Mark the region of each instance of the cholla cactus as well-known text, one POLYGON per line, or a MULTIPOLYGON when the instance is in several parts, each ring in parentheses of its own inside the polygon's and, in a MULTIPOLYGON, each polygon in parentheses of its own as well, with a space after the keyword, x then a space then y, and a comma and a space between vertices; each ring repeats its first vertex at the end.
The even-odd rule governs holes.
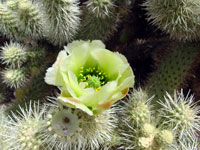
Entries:
POLYGON ((148 83, 146 86, 147 91, 150 96, 155 95, 155 98, 151 101, 155 106, 155 107, 159 108, 160 106, 157 102, 157 100, 161 100, 165 98, 164 97, 166 90, 169 94, 173 95, 174 90, 179 90, 187 79, 191 74, 192 69, 195 67, 196 62, 198 59, 198 46, 195 47, 194 44, 186 43, 171 43, 171 44, 164 53, 165 54, 163 58, 157 57, 155 57, 155 61, 156 59, 158 66, 157 64, 158 69, 154 72, 150 78, 148 83))
POLYGON ((80 13, 80 9, 78 6, 78 0, 42 0, 43 6, 44 4, 44 9, 49 22, 48 26, 50 26, 48 37, 51 42, 56 45, 60 45, 61 46, 72 40, 74 36, 77 32, 80 24, 80 17, 79 19, 80 13))
POLYGON ((155 25, 160 29, 167 33, 169 33, 171 38, 181 40, 198 40, 200 36, 199 35, 199 31, 200 27, 199 22, 199 18, 200 10, 199 12, 200 2, 197 0, 169 0, 165 1, 161 0, 146 0, 146 1, 143 5, 147 11, 148 18, 146 19, 149 21, 154 25, 155 25))
POLYGON ((7 68, 6 70, 2 71, 2 75, 3 83, 4 83, 8 86, 12 88, 18 88, 24 85, 28 79, 28 77, 27 73, 24 68, 15 69, 11 69, 7 68))
POLYGON ((171 130, 162 130, 162 129, 159 123, 159 118, 154 118, 153 116, 154 112, 150 106, 149 101, 150 103, 151 99, 148 99, 148 95, 143 91, 141 89, 139 90, 134 90, 134 91, 130 96, 129 94, 128 102, 124 102, 124 105, 120 106, 120 111, 121 109, 119 116, 120 123, 119 124, 119 133, 121 137, 121 149, 132 150, 160 150, 163 148, 171 148, 172 145, 174 141, 174 136, 171 130))
POLYGON ((103 18, 107 16, 112 15, 112 10, 113 12, 114 7, 116 7, 114 3, 114 0, 89 0, 85 2, 86 6, 88 9, 88 11, 92 13, 98 18, 98 17, 103 18))
POLYGON ((0 3, 0 29, 3 34, 10 38, 14 38, 12 37, 16 38, 18 37, 20 32, 19 31, 19 26, 15 23, 19 21, 17 20, 16 16, 12 13, 12 11, 8 9, 8 7, 4 4, 0 3))
MULTIPOLYGON (((90 116, 86 113, 80 110, 76 109, 65 108, 60 110, 58 109, 52 109, 47 115, 49 119, 47 122, 45 130, 43 130, 41 134, 41 138, 43 139, 42 143, 49 149, 53 148, 56 150, 79 150, 84 149, 97 150, 101 148, 107 148, 113 144, 114 134, 114 130, 117 124, 117 119, 115 115, 115 108, 112 108, 103 112, 104 113, 94 116, 90 116)), ((55 108, 57 106, 52 106, 55 108)))
MULTIPOLYGON (((181 150, 190 149, 194 150, 199 149, 197 133, 200 129, 199 109, 192 103, 193 98, 189 96, 184 97, 182 93, 175 93, 174 97, 169 95, 176 89, 180 89, 182 85, 190 73, 193 65, 198 58, 198 49, 196 45, 182 43, 170 45, 171 50, 164 56, 161 64, 150 80, 145 90, 135 90, 117 107, 113 104, 124 97, 133 86, 135 80, 132 69, 123 55, 107 50, 101 41, 75 41, 67 46, 64 50, 60 52, 55 63, 48 69, 44 80, 45 72, 48 66, 52 65, 59 50, 58 46, 62 46, 75 38, 106 40, 117 28, 117 24, 122 20, 128 20, 120 28, 130 23, 127 15, 130 9, 125 9, 133 0, 125 0, 121 1, 111 0, 0 0, 0 31, 9 38, 14 38, 21 41, 21 44, 12 42, 3 46, 0 57, 3 64, 0 68, 2 72, 1 81, 7 85, 6 91, 0 86, 0 99, 12 99, 12 104, 5 111, 9 117, 5 117, 4 112, 0 108, 0 149, 7 150, 92 150, 111 149, 117 145, 123 150, 160 150, 177 148, 181 150), (46 84, 57 86, 61 92, 56 99, 60 103, 48 104, 41 102, 44 97, 58 90, 46 84), (163 96, 167 90, 169 94, 165 97, 163 96), (40 103, 34 102, 40 98, 40 103)), ((182 0, 169 1, 149 0, 144 4, 149 15, 149 19, 153 19, 152 23, 176 38, 182 40, 199 39, 198 33, 193 33, 199 30, 199 13, 196 7, 200 6, 198 1, 182 0), (164 16, 168 10, 172 17, 164 16)), ((123 28, 118 34, 124 34, 123 28)), ((136 19, 136 15, 132 15, 136 19)))
POLYGON ((171 130, 160 130, 154 125, 149 123, 145 123, 140 127, 136 127, 132 124, 129 122, 123 122, 123 124, 124 126, 119 130, 121 139, 121 146, 119 147, 120 149, 131 150, 154 150, 171 149, 173 145, 175 136, 173 135, 173 131, 171 130))
POLYGON ((35 103, 31 104, 30 102, 30 105, 24 109, 21 108, 19 113, 17 114, 13 114, 10 118, 4 125, 3 127, 5 127, 7 131, 7 134, 3 134, 1 135, 3 138, 3 144, 4 142, 6 143, 8 148, 5 150, 15 150, 13 149, 22 150, 39 150, 42 143, 38 136, 39 131, 43 128, 43 126, 45 123, 43 119, 46 109, 46 107, 45 106, 40 108, 39 103, 35 103))
POLYGON ((119 22, 119 17, 117 14, 117 12, 114 0, 90 0, 85 3, 86 7, 83 13, 81 30, 80 31, 80 36, 78 36, 82 39, 92 40, 97 39, 105 40, 109 38, 117 29, 117 26, 119 22))
POLYGON ((199 132, 200 128, 200 119, 199 114, 200 110, 193 101, 193 96, 189 96, 189 92, 186 98, 183 94, 183 90, 179 93, 175 91, 173 98, 167 92, 167 96, 163 98, 165 99, 159 101, 161 108, 153 111, 154 107, 150 107, 149 103, 148 115, 149 119, 146 119, 146 113, 142 113, 148 108, 144 105, 140 105, 142 101, 148 101, 148 97, 145 92, 135 90, 133 94, 129 96, 129 101, 124 103, 125 105, 120 106, 120 110, 119 119, 120 119, 119 132, 121 136, 121 147, 119 147, 123 149, 142 150, 151 150, 172 149, 176 149, 177 147, 182 150, 189 149, 194 149, 199 148, 199 144, 197 141, 198 137, 197 133, 199 132), (140 117, 136 114, 140 111, 140 117), (145 119, 136 119, 138 118, 143 118, 145 119), (137 120, 142 120, 140 122, 137 120))
POLYGON ((10 150, 14 149, 21 150, 37 150, 45 148, 45 149, 66 150, 66 149, 73 150, 79 150, 84 149, 97 150, 101 148, 107 148, 115 142, 115 129, 118 121, 115 115, 115 108, 112 108, 103 112, 102 114, 94 116, 90 116, 86 113, 82 111, 77 109, 59 108, 57 104, 44 104, 44 106, 40 106, 40 104, 35 101, 32 105, 31 101, 30 104, 24 108, 18 107, 21 109, 16 113, 9 116, 10 120, 6 121, 6 123, 0 125, 6 129, 6 134, 1 133, 2 143, 6 143, 7 147, 8 148, 4 150, 10 150))
POLYGON ((141 127, 141 135, 145 136, 143 137, 148 137, 154 133, 156 129, 154 125, 149 123, 143 123, 141 127))
POLYGON ((24 35, 33 39, 37 39, 42 37, 44 33, 44 28, 48 28, 45 26, 44 27, 45 18, 40 14, 42 14, 40 10, 36 7, 38 7, 36 4, 32 5, 34 4, 30 1, 26 0, 17 0, 18 2, 18 6, 16 10, 17 15, 19 22, 20 29, 26 34, 24 35))
POLYGON ((176 147, 175 150, 199 150, 200 149, 200 145, 197 139, 192 139, 192 141, 191 142, 185 141, 181 142, 180 145, 181 146, 176 147))
POLYGON ((5 64, 15 68, 18 67, 20 67, 27 59, 27 52, 25 48, 26 47, 24 47, 17 43, 9 43, 11 44, 6 44, 3 48, 2 46, 1 56, 2 57, 0 57, 4 65, 5 64))
MULTIPOLYGON (((8 8, 13 11, 16 11, 18 9, 20 0, 7 0, 6 2, 8 3, 6 3, 8 8)), ((24 0, 21 1, 26 2, 24 0)))
POLYGON ((0 149, 4 149, 2 150, 6 149, 7 145, 7 142, 2 142, 6 139, 1 135, 6 135, 7 133, 7 131, 5 125, 8 119, 7 116, 6 116, 4 111, 6 107, 4 105, 0 107, 0 149))
MULTIPOLYGON (((119 133, 121 137, 121 144, 120 148, 127 150, 155 150, 172 149, 177 146, 186 139, 188 143, 192 137, 194 140, 194 136, 190 137, 187 137, 187 131, 180 132, 187 138, 180 138, 179 132, 174 132, 176 131, 171 124, 173 125, 180 124, 176 122, 172 122, 176 119, 168 117, 164 112, 167 111, 169 112, 176 111, 177 107, 170 106, 165 109, 155 110, 155 108, 149 103, 152 99, 148 99, 148 96, 145 91, 139 90, 134 90, 133 94, 129 95, 128 102, 124 101, 124 105, 119 106, 121 110, 119 114, 119 133), (141 102, 146 102, 146 105, 141 105, 141 102), (138 114, 139 112, 140 116, 138 114)), ((189 112, 183 108, 183 110, 187 113, 189 112)), ((199 113, 195 109, 194 112, 199 113)), ((195 122, 197 123, 198 118, 195 122)), ((182 111, 180 114, 184 113, 182 111)), ((169 102, 166 103, 169 104, 169 102)))
POLYGON ((114 0, 89 0, 85 2, 85 5, 83 11, 82 22, 80 25, 80 19, 81 13, 79 4, 78 0, 43 0, 39 1, 19 0, 9 0, 4 2, 0 6, 0 14, 1 30, 6 36, 10 38, 14 38, 17 40, 24 40, 25 38, 37 40, 43 38, 45 38, 55 45, 62 46, 76 37, 84 39, 100 39, 105 40, 117 30, 117 25, 119 21, 121 9, 117 9, 117 5, 122 5, 126 2, 119 2, 119 3, 114 0), (79 35, 77 35, 79 30, 81 31, 79 35))
POLYGON ((152 112, 151 109, 151 105, 150 107, 149 102, 151 101, 151 97, 149 100, 146 92, 145 92, 141 89, 137 90, 134 90, 132 94, 128 95, 128 102, 124 102, 124 105, 121 107, 120 108, 121 112, 119 113, 123 114, 126 119, 126 121, 131 122, 135 125, 140 125, 146 122, 148 122, 150 121, 150 117, 152 112))
POLYGON ((179 93, 175 92, 173 98, 167 92, 167 95, 164 102, 160 102, 160 103, 162 106, 160 113, 161 117, 165 119, 164 120, 163 125, 171 128, 178 133, 179 139, 181 139, 185 137, 187 137, 187 139, 191 138, 192 140, 196 136, 198 131, 200 131, 200 119, 199 115, 200 109, 193 102, 194 98, 193 96, 189 96, 189 92, 188 94, 185 98, 182 91, 179 93))
POLYGON ((10 38, 14 38, 18 40, 21 40, 28 37, 28 38, 37 39, 43 36, 44 32, 44 23, 45 21, 41 14, 38 9, 36 4, 32 5, 34 4, 30 1, 26 0, 10 0, 6 3, 5 1, 3 4, 0 4, 0 14, 1 26, 1 31, 10 38))
POLYGON ((80 9, 78 5, 78 1, 76 0, 71 1, 67 0, 41 1, 43 2, 24 0, 10 0, 0 5, 0 13, 1 31, 10 38, 14 38, 18 40, 21 40, 25 38, 33 39, 37 40, 45 37, 49 39, 53 44, 61 46, 67 42, 71 41, 76 33, 77 33, 80 21, 79 14, 80 16, 80 9))

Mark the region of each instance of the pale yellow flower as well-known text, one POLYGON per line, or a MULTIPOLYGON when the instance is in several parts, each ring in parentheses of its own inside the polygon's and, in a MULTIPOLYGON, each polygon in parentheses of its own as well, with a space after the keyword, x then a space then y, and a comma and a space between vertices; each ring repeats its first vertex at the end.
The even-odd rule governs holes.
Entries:
POLYGON ((133 72, 130 66, 125 57, 117 52, 112 52, 106 49, 104 44, 98 40, 92 41, 75 41, 68 45, 64 50, 59 53, 56 62, 47 71, 45 79, 46 83, 53 85, 59 86, 61 90, 61 94, 58 98, 62 103, 70 107, 78 108, 86 112, 90 115, 97 114, 104 110, 109 108, 112 104, 121 99, 126 95, 130 87, 133 87, 134 83, 134 77, 133 72))

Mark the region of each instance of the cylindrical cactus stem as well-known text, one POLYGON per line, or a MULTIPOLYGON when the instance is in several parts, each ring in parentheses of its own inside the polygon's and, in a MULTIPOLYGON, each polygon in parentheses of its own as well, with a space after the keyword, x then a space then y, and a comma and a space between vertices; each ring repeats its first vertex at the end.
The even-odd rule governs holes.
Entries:
POLYGON ((3 64, 7 64, 5 65, 10 66, 14 68, 19 67, 27 60, 27 52, 26 48, 21 45, 20 44, 11 42, 10 44, 6 43, 6 45, 2 47, 0 59, 2 60, 3 64))
POLYGON ((20 0, 8 0, 6 4, 9 9, 15 11, 18 9, 20 0))
POLYGON ((44 10, 49 21, 49 25, 48 26, 50 27, 48 35, 49 40, 55 45, 63 46, 63 45, 72 40, 74 36, 79 28, 80 22, 80 17, 79 19, 80 13, 80 9, 78 5, 79 4, 78 0, 42 0, 43 6, 44 6, 44 10))
POLYGON ((45 106, 41 106, 41 108, 39 103, 35 102, 30 103, 28 104, 24 104, 26 105, 25 109, 18 106, 20 110, 17 112, 11 114, 13 115, 9 115, 9 120, 5 122, 4 127, 5 125, 6 133, 8 134, 5 134, 1 135, 3 144, 5 143, 7 147, 10 147, 7 149, 14 149, 35 150, 43 149, 41 145, 43 144, 40 137, 40 131, 44 126, 46 122, 45 121, 45 113, 47 110, 45 106))
POLYGON ((199 31, 200 27, 199 20, 199 13, 200 1, 196 0, 166 0, 168 1, 162 0, 146 0, 146 2, 142 5, 145 7, 143 8, 147 10, 147 20, 157 27, 159 29, 169 34, 172 39, 175 39, 183 41, 184 40, 198 40, 200 37, 199 31))
POLYGON ((4 83, 9 87, 13 88, 17 88, 21 87, 25 84, 28 79, 28 74, 25 68, 21 68, 15 69, 8 68, 3 71, 2 72, 2 77, 3 83, 4 83))
POLYGON ((194 93, 195 98, 198 102, 198 104, 200 104, 199 99, 200 101, 200 71, 199 67, 200 69, 200 64, 198 64, 195 74, 194 73, 195 78, 193 78, 192 83, 192 90, 194 93))
POLYGON ((19 21, 16 17, 12 12, 12 11, 8 9, 8 7, 4 4, 0 3, 0 30, 5 36, 9 38, 14 38, 12 37, 16 38, 20 35, 18 23, 19 23, 19 21))
POLYGON ((166 128, 172 128, 175 133, 177 134, 176 137, 178 137, 179 140, 187 140, 187 141, 191 139, 197 139, 198 133, 196 133, 200 131, 200 119, 199 114, 200 110, 198 106, 197 107, 193 101, 194 99, 193 95, 189 96, 189 92, 186 97, 185 95, 184 97, 183 91, 179 92, 175 92, 173 96, 173 98, 171 95, 167 94, 167 95, 164 100, 165 101, 160 101, 160 103, 162 106, 162 108, 158 111, 160 112, 160 116, 162 119, 162 125, 166 128))
POLYGON ((151 145, 152 145, 153 138, 149 137, 139 137, 137 143, 137 148, 135 149, 140 150, 147 150, 151 149, 151 145))
POLYGON ((24 0, 20 0, 18 4, 18 9, 16 11, 18 18, 19 16, 20 23, 20 27, 23 32, 24 32, 25 36, 29 37, 33 39, 38 39, 42 37, 43 37, 44 31, 44 22, 45 18, 41 16, 41 11, 37 9, 37 5, 35 3, 35 5, 30 1, 24 0))
POLYGON ((6 106, 5 105, 1 105, 0 110, 0 132, 1 134, 0 139, 0 147, 2 150, 6 149, 4 150, 8 150, 9 149, 8 142, 5 142, 5 140, 6 138, 1 135, 7 135, 8 135, 7 128, 6 124, 9 119, 8 118, 5 113, 6 106))
POLYGON ((112 15, 113 11, 114 8, 115 10, 114 0, 89 0, 85 2, 87 8, 89 12, 90 12, 96 16, 97 17, 104 18, 104 17, 112 15))
POLYGON ((151 121, 151 114, 152 112, 149 103, 150 100, 146 92, 141 89, 137 90, 134 90, 128 97, 128 101, 123 101, 121 105, 119 105, 119 114, 118 112, 119 124, 118 131, 120 135, 120 141, 121 149, 136 149, 139 145, 144 148, 144 147, 149 148, 151 145, 153 139, 152 139, 151 135, 154 135, 155 130, 155 126, 149 122, 151 121))
POLYGON ((10 0, 8 1, 0 4, 0 24, 1 22, 0 28, 4 35, 5 35, 9 38, 14 38, 18 40, 22 40, 26 37, 34 39, 38 39, 44 36, 44 27, 45 17, 42 17, 42 11, 37 10, 37 5, 32 3, 31 1, 25 0, 10 0))
POLYGON ((114 0, 90 0, 85 3, 85 7, 82 18, 82 26, 80 30, 80 34, 78 38, 89 40, 98 39, 105 40, 109 38, 117 29, 117 26, 119 22, 119 17, 117 13, 115 2, 114 0))
POLYGON ((151 100, 148 96, 146 92, 141 89, 137 90, 134 90, 134 92, 130 94, 128 98, 128 102, 124 102, 124 103, 125 104, 120 107, 121 113, 122 114, 124 119, 122 119, 122 121, 125 120, 132 123, 134 126, 138 127, 142 125, 144 123, 150 121, 150 117, 152 112, 151 109, 151 105, 150 107, 149 103, 151 100))
MULTIPOLYGON (((146 87, 147 91, 150 96, 155 95, 155 98, 151 101, 156 107, 160 107, 160 106, 157 101, 160 99, 163 100, 166 93, 167 91, 170 95, 174 93, 174 90, 178 90, 184 86, 184 83, 188 78, 191 74, 192 69, 196 66, 198 60, 199 54, 198 49, 199 49, 198 45, 194 44, 186 43, 181 43, 175 44, 171 43, 171 44, 164 53, 164 58, 155 58, 155 59, 160 62, 157 62, 158 69, 152 74, 146 87)), ((155 57, 157 53, 156 51, 155 55, 155 57)))

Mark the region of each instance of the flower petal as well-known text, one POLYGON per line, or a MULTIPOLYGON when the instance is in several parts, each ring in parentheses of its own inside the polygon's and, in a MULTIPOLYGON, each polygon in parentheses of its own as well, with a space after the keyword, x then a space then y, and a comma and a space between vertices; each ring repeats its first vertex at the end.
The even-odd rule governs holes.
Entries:
POLYGON ((120 58, 122 57, 117 56, 119 55, 115 53, 107 50, 105 49, 96 49, 92 51, 91 52, 92 57, 96 60, 98 64, 107 74, 111 80, 115 80, 118 76, 119 70, 120 67, 121 69, 124 65, 124 61, 120 58))
POLYGON ((118 80, 118 82, 119 88, 123 88, 124 90, 125 86, 126 85, 128 85, 125 87, 133 87, 135 79, 134 81, 134 75, 131 67, 129 66, 121 75, 121 76, 118 80), (124 86, 120 85, 123 84, 124 86), (126 81, 127 80, 129 81, 126 81), (123 83, 124 82, 126 83, 123 83))
POLYGON ((98 40, 93 40, 90 45, 91 47, 91 49, 97 49, 95 48, 99 49, 100 48, 105 49, 105 45, 102 41, 98 40))
POLYGON ((92 88, 88 88, 88 91, 87 91, 80 97, 79 98, 81 102, 82 103, 88 106, 93 107, 96 105, 99 105, 99 103, 101 104, 108 100, 112 95, 114 91, 115 91, 117 86, 117 82, 115 81, 111 81, 113 82, 109 82, 100 89, 100 91, 96 91, 92 88))
POLYGON ((112 96, 115 92, 117 88, 117 82, 116 81, 113 81, 109 82, 103 86, 99 92, 100 95, 105 95, 100 98, 102 99, 99 99, 98 104, 98 105, 101 104, 106 103, 106 101, 108 101, 112 96))
POLYGON ((91 41, 86 41, 80 40, 78 41, 74 41, 71 43, 69 43, 66 47, 65 45, 65 50, 70 54, 71 54, 73 50, 77 49, 85 44, 86 44, 92 49, 100 48, 105 49, 105 45, 102 41, 98 40, 94 40, 90 42, 91 41))
POLYGON ((83 89, 81 89, 81 87, 79 85, 78 80, 74 73, 73 72, 69 70, 68 73, 69 82, 70 86, 69 84, 70 87, 75 93, 77 97, 81 96, 83 93, 83 89))
POLYGON ((90 46, 90 42, 76 41, 74 42, 73 42, 66 47, 65 46, 65 50, 69 52, 70 54, 70 64, 68 65, 70 70, 78 76, 79 74, 80 68, 85 66, 86 64, 90 64, 91 66, 91 64, 95 65, 96 64, 94 60, 94 58, 93 60, 90 54, 90 50, 91 52, 93 48, 90 46))
POLYGON ((53 67, 48 68, 44 79, 45 79, 45 82, 51 85, 63 86, 64 84, 64 82, 62 76, 60 72, 60 67, 62 62, 67 61, 68 57, 65 51, 60 51, 62 52, 59 52, 56 62, 51 66, 53 67))
POLYGON ((72 82, 76 83, 76 81, 69 81, 71 80, 75 80, 77 79, 72 79, 74 78, 70 76, 70 79, 69 76, 68 71, 67 73, 63 73, 62 71, 62 76, 65 83, 64 87, 66 87, 62 89, 66 89, 71 96, 75 98, 77 98, 79 93, 79 89, 74 88, 77 86, 71 86, 71 83, 74 83, 72 82))
POLYGON ((83 104, 79 103, 79 101, 73 98, 68 98, 60 96, 60 97, 57 98, 61 101, 59 102, 63 103, 65 105, 69 104, 74 106, 76 108, 80 109, 90 115, 93 115, 93 112, 87 107, 83 104))

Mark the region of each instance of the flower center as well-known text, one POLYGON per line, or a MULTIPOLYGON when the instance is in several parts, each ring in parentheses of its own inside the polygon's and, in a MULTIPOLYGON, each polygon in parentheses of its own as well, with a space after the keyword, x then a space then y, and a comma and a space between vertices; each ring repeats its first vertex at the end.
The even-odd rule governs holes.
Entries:
POLYGON ((108 77, 105 72, 104 72, 100 70, 96 67, 90 67, 88 68, 82 67, 81 66, 80 71, 78 78, 78 81, 81 82, 85 82, 87 83, 87 87, 92 87, 96 89, 98 91, 101 87, 102 86, 108 82, 108 77))
POLYGON ((99 78, 95 76, 92 76, 88 78, 87 82, 90 88, 91 87, 96 88, 100 88, 101 87, 101 83, 99 78))

